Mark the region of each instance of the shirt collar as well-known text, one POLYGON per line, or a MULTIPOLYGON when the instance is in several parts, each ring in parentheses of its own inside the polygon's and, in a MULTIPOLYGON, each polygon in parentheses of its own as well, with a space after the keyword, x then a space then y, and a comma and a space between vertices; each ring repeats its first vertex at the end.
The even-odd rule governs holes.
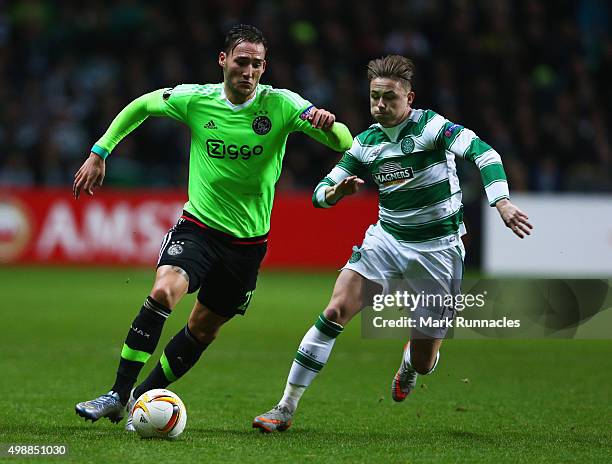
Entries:
POLYGON ((257 85, 255 91, 250 99, 241 104, 236 105, 231 102, 227 97, 224 86, 224 83, 221 83, 221 91, 220 98, 225 102, 228 107, 234 111, 237 111, 241 109, 245 108, 249 106, 253 103, 257 96, 259 92, 259 85, 257 85))
POLYGON ((412 108, 407 118, 399 124, 395 126, 389 127, 384 127, 379 123, 374 124, 383 131, 392 142, 397 142, 397 138, 403 129, 411 122, 416 122, 416 111, 412 108))

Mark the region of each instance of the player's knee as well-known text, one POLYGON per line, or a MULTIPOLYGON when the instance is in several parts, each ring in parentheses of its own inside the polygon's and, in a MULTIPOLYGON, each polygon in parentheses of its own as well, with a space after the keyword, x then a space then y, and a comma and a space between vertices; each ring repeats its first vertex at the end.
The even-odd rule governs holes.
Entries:
POLYGON ((168 308, 172 309, 177 302, 178 297, 177 292, 174 291, 171 286, 164 283, 165 282, 160 282, 155 284, 151 292, 151 297, 156 301, 168 308))
POLYGON ((339 325, 344 326, 347 321, 346 312, 342 305, 337 304, 333 305, 330 304, 324 311, 323 313, 326 319, 339 325))
POLYGON ((185 276, 185 271, 175 266, 161 266, 157 271, 156 279, 150 294, 152 298, 167 307, 172 309, 188 291, 188 280, 185 276))

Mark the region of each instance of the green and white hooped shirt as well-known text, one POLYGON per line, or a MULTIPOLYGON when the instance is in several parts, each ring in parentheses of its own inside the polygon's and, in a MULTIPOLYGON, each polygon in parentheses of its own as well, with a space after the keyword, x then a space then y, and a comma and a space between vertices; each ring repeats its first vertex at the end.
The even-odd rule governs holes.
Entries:
POLYGON ((433 111, 413 109, 408 118, 398 125, 390 128, 374 124, 354 138, 352 146, 333 169, 316 187, 313 196, 313 202, 316 207, 330 207, 325 200, 325 189, 352 175, 363 176, 369 172, 379 188, 379 222, 381 227, 397 239, 418 250, 427 251, 441 250, 458 245, 460 238, 466 231, 463 221, 462 193, 456 170, 455 157, 458 156, 474 163, 479 169, 489 203, 493 205, 500 199, 509 197, 508 186, 500 155, 489 145, 478 137, 472 130, 451 122, 433 111))

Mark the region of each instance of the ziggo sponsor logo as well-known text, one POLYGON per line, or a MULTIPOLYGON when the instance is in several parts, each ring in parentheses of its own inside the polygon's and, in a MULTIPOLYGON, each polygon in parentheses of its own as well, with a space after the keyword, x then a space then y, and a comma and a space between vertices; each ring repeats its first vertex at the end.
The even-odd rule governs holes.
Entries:
POLYGON ((226 144, 225 141, 217 139, 208 139, 206 142, 207 152, 210 157, 221 159, 225 158, 234 159, 240 158, 245 160, 250 159, 252 155, 257 156, 262 154, 264 150, 262 145, 256 145, 252 147, 246 144, 241 146, 234 144, 226 144))

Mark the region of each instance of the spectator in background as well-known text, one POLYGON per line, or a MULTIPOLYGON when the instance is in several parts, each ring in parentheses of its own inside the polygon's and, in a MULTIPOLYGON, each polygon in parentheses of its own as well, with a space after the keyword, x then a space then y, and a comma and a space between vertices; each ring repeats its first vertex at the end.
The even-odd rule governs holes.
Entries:
MULTIPOLYGON (((367 103, 367 95, 355 82, 368 60, 390 52, 411 55, 424 73, 416 84, 422 105, 450 116, 460 113, 467 126, 482 127, 481 134, 503 152, 512 190, 558 191, 567 190, 612 191, 611 114, 606 110, 612 100, 612 42, 610 32, 610 5, 606 0, 515 1, 507 0, 469 2, 434 0, 411 0, 370 3, 335 0, 246 2, 234 0, 202 6, 201 2, 186 0, 176 9, 164 3, 137 0, 84 4, 71 1, 32 0, 16 2, 0 12, 0 141, 0 178, 3 185, 70 185, 76 156, 75 148, 102 131, 108 119, 120 109, 118 102, 134 99, 146 89, 213 78, 217 75, 212 60, 220 46, 216 41, 229 24, 246 21, 261 25, 269 34, 274 57, 267 81, 277 87, 294 88, 308 98, 335 106, 330 108, 357 133, 370 124, 358 109, 367 103)), ((167 121, 150 121, 142 127, 148 134, 119 148, 115 161, 123 163, 121 170, 109 169, 108 184, 176 186, 185 184, 187 136, 167 121), (170 180, 166 172, 169 152, 185 166, 170 180)), ((312 189, 321 173, 335 164, 319 146, 298 138, 289 143, 281 189, 312 189)), ((466 197, 472 181, 477 200, 478 179, 465 179, 466 197)))

